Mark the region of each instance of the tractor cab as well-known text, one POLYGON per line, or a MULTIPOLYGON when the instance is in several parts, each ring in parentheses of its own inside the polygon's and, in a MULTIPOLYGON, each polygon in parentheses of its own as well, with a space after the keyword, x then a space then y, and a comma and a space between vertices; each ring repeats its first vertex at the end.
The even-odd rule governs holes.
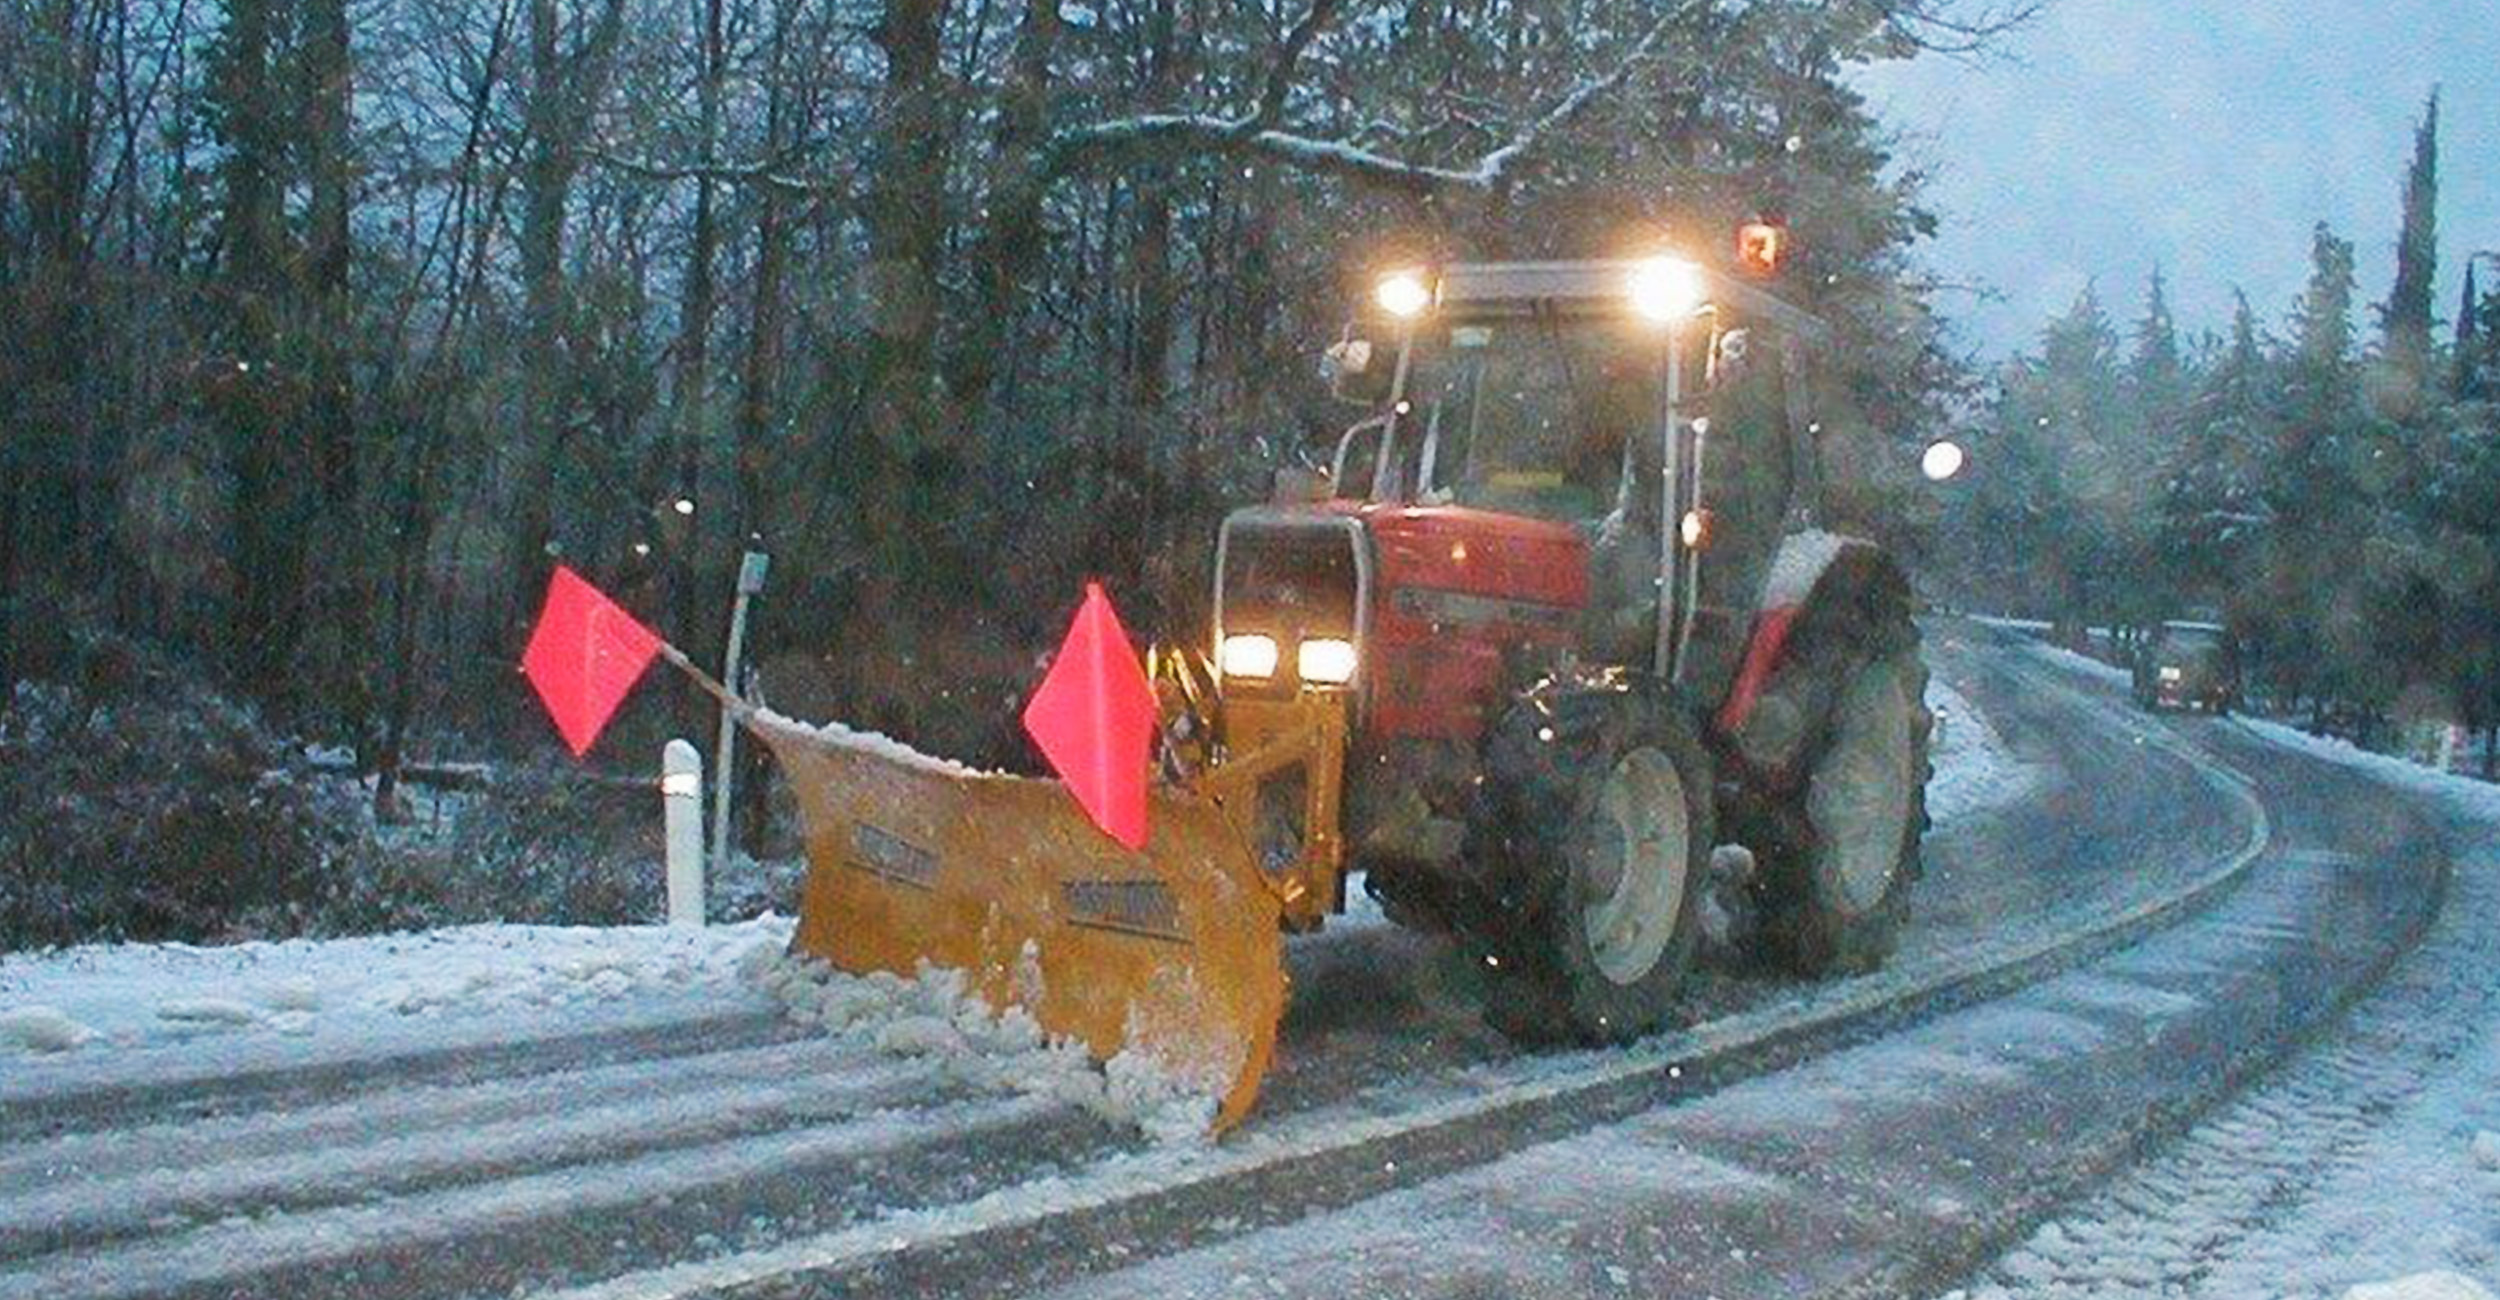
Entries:
POLYGON ((1337 394, 1372 411, 1336 440, 1323 475, 1285 474, 1274 502, 1236 512, 1223 524, 1215 595, 1217 668, 1226 697, 1257 701, 1321 690, 1350 707, 1357 741, 1473 741, 1508 690, 1560 653, 1686 682, 1697 694, 1720 695, 1738 673, 1757 591, 1789 526, 1810 512, 1812 470, 1800 349, 1824 336, 1822 323, 1748 283, 1676 259, 1650 261, 1468 264, 1393 272, 1377 282, 1371 310, 1328 351, 1322 367, 1337 394))

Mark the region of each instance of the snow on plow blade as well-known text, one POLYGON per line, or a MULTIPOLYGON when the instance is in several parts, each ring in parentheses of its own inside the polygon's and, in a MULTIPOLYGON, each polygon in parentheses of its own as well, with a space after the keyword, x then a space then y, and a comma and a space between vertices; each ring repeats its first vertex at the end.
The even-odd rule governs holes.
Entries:
POLYGON ((1126 849, 1103 834, 1057 782, 974 771, 837 727, 816 728, 759 712, 748 724, 774 752, 797 794, 810 863, 794 946, 845 971, 915 975, 923 964, 964 971, 971 988, 995 1009, 1022 1008, 1050 1035, 1082 1041, 1098 1061, 1127 1053, 1219 1100, 1213 1128, 1225 1130, 1248 1113, 1271 1058, 1285 994, 1278 909, 1241 836, 1211 803, 1162 791, 1153 796, 1151 839, 1143 852, 1126 849))

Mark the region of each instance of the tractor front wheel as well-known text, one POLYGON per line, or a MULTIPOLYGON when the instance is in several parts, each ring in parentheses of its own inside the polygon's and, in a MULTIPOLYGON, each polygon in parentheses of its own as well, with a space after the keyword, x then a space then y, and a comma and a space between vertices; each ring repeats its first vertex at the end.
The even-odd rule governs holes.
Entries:
POLYGON ((1483 884, 1475 931, 1490 970, 1487 1017, 1507 1034, 1532 1040, 1629 1041, 1670 1018, 1697 945, 1713 826, 1711 761, 1674 695, 1651 685, 1618 680, 1585 687, 1548 688, 1523 699, 1489 735, 1467 857, 1483 884))

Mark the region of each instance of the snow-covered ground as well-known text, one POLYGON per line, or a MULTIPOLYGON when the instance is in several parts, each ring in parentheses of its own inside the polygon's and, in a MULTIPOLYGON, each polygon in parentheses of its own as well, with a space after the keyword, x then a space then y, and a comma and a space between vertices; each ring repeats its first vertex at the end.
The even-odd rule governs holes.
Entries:
POLYGON ((788 951, 791 921, 770 916, 701 930, 648 926, 599 928, 490 925, 342 940, 244 944, 225 947, 125 944, 0 959, 0 1057, 86 1063, 127 1052, 135 1073, 187 1049, 289 1038, 403 1047, 432 1030, 529 1025, 550 1032, 580 1026, 586 1012, 628 1011, 645 1020, 698 1009, 737 1010, 776 1002, 794 1019, 847 1041, 900 1057, 925 1058, 950 1076, 995 1091, 1035 1094, 1074 1104, 1170 1141, 1202 1137, 1212 1105, 1210 1091, 1170 1077, 1142 1057, 1095 1070, 1075 1044, 1045 1041, 1028 1016, 994 1016, 947 971, 914 982, 882 975, 856 979, 788 951))
POLYGON ((2278 745, 2361 770, 2439 803, 2479 832, 2460 846, 2458 872, 2442 916, 2423 946, 2338 1033, 2228 1105, 2148 1163, 2038 1231, 1994 1267, 1969 1300, 2074 1300, 2121 1296, 2342 1297, 2346 1300, 2489 1300, 2500 1281, 2500 877, 2500 787, 2460 778, 2259 719, 2238 724, 2278 745))
MULTIPOLYGON (((1530 1056, 1438 1056, 1352 1016, 1330 1023, 1314 979, 1301 993, 1344 1054, 1372 1083, 1339 1082, 1325 1073, 1289 1076, 1259 1125, 1216 1147, 1068 1137, 1064 1100, 1155 1129, 1159 1116, 1204 1121, 1202 1105, 1043 1044, 1028 1021, 974 1014, 944 981, 852 980, 782 956, 786 921, 690 936, 661 930, 537 931, 501 927, 326 944, 279 944, 186 968, 164 950, 86 949, 0 965, 0 1009, 41 1004, 98 1035, 69 1052, 0 1047, 0 1102, 26 1076, 86 1064, 110 1080, 234 1043, 258 1043, 275 1059, 336 1038, 346 1051, 370 1034, 553 1033, 623 1014, 706 1005, 739 1007, 772 1032, 682 1056, 584 1060, 556 1070, 408 1087, 382 1069, 350 1092, 149 1129, 136 1156, 125 1128, 104 1127, 13 1158, 33 1170, 67 1149, 94 1163, 44 1195, 0 1199, 0 1247, 14 1222, 31 1233, 78 1209, 81 1231, 131 1233, 129 1240, 56 1250, 15 1273, 0 1250, 0 1293, 73 1294, 82 1275, 146 1268, 207 1286, 335 1259, 348 1286, 371 1260, 487 1258, 482 1241, 551 1235, 664 1206, 648 1223, 581 1229, 588 1238, 641 1243, 635 1269, 669 1260, 719 1281, 749 1270, 891 1255, 1135 1193, 1201 1186, 1288 1159, 1317 1159, 1436 1123, 1645 1076, 1807 1012, 1873 1003, 1946 967, 2035 940, 2017 925, 1953 955, 1763 1003, 1645 1046, 1530 1056), (705 1189, 743 1227, 652 1245, 651 1230, 704 1214, 705 1189), (246 1004, 253 1017, 187 1014, 162 1029, 161 999, 178 995, 246 1004), (575 956, 622 946, 637 954, 621 982, 575 956), (861 1174, 900 1165, 929 1180, 898 1191, 861 1174), (759 1017, 785 1010, 831 1038, 801 1038, 759 1017), (121 998, 79 983, 108 973, 129 979, 121 998), (304 986, 327 989, 317 1005, 282 1008, 304 986), (958 1150, 978 1152, 972 1176, 954 1162, 958 1150), (399 985, 433 996, 387 997, 399 985)), ((2021 765, 1972 701, 1945 690, 1937 756, 1948 824, 2020 793, 2021 765)), ((1589 1192, 1667 1187, 1693 1172, 1670 1157, 1604 1157, 1602 1139, 1558 1148, 1540 1160, 1553 1202, 1575 1201, 1599 1224, 1619 1207, 1589 1192)), ((1357 885, 1348 918, 1296 946, 1396 939, 1357 885)), ((1378 986, 1340 979, 1340 1002, 1376 1000, 1378 986)), ((2040 915, 2040 935, 2073 926, 2072 915, 2040 915)))
POLYGON ((588 1011, 634 1006, 662 1012, 726 1001, 761 1002, 742 981, 741 962, 752 950, 785 945, 792 925, 787 918, 769 916, 707 929, 490 925, 326 941, 303 940, 204 947, 179 944, 118 944, 0 957, 0 1061, 15 1055, 96 1055, 121 1050, 200 1047, 204 1040, 266 1037, 356 1040, 390 1039, 463 1020, 575 1021, 588 1011))
POLYGON ((2114 684, 2132 685, 2132 678, 2126 670, 2099 659, 2044 642, 2039 642, 2029 647, 2032 653, 2041 658, 2114 684))
POLYGON ((2038 768, 2015 757, 1978 707, 1939 678, 1930 678, 1926 702, 1937 720, 1931 757, 1935 768, 1928 787, 1928 809, 1932 822, 1939 828, 2019 800, 2038 781, 2038 768))

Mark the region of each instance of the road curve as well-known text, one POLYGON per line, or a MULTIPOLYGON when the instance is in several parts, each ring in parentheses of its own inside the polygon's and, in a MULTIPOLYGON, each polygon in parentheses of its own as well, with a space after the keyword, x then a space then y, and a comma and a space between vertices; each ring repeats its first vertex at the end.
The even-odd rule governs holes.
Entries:
MULTIPOLYGON (((1931 636, 1937 666, 2044 775, 2023 804, 1931 835, 1919 917, 1892 972, 1850 985, 1812 987, 1721 976, 1696 990, 1694 1028, 1624 1052, 1522 1056, 1474 1023, 1466 972, 1425 941, 1375 926, 1298 942, 1285 1060, 1253 1125, 1216 1151, 1169 1151, 1039 1100, 976 1094, 924 1068, 742 1021, 704 1032, 517 1051, 448 1068, 265 1077, 195 1096, 0 1104, 0 1296, 476 1295, 575 1289, 610 1295, 1017 1294, 1048 1286, 1212 1294, 1235 1291, 1232 1258, 1297 1261, 1238 1269, 1261 1289, 1334 1295, 1388 1220, 1443 1223, 1458 1243, 1473 1229, 1415 1206, 1469 1204, 1510 1216, 1501 1187, 1555 1184, 1576 1160, 1632 1178, 1613 1201, 1550 1217, 1589 1233, 1619 1233, 1735 1176, 1774 1177, 1714 1153, 1725 1177, 1690 1178, 1697 1148, 1624 1140, 1625 1132, 1664 1133, 1764 1088, 1783 1093, 1844 1062, 2011 1006, 2286 892, 2277 881, 2340 879, 2302 853, 2359 859, 2415 844, 2404 825, 2341 825, 2319 807, 2320 779, 2243 785, 2197 735, 2142 724, 1993 634, 1946 624, 1931 636)), ((1536 1239, 1513 1238, 1547 1270, 1512 1278, 1522 1294, 1697 1285, 1712 1274, 1686 1249, 1536 1239)), ((1390 1293, 1469 1294, 1478 1265, 1461 1249, 1440 1269, 1407 1259, 1390 1293)), ((2437 871, 2392 881, 2370 917, 2397 942, 2437 871)), ((1765 1222, 1810 1223, 1841 1210, 1809 1203, 1765 1222)), ((2301 1022, 2287 1009, 2248 1022, 2278 1037, 2301 1022)), ((1795 1272, 1750 1269, 1785 1286, 1795 1272)), ((2361 980, 2368 962, 2329 972, 2361 980)))

